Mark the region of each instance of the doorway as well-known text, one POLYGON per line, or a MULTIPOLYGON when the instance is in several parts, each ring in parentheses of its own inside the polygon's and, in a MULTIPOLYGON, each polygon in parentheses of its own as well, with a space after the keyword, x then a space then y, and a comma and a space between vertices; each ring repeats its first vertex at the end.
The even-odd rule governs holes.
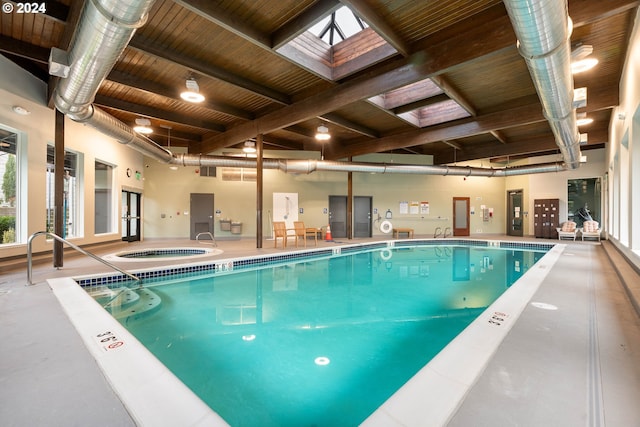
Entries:
POLYGON ((372 225, 371 221, 372 203, 372 196, 354 196, 354 238, 365 238, 372 237, 372 225))
MULTIPOLYGON (((212 238, 214 235, 214 194, 210 193, 191 193, 190 198, 190 210, 191 214, 190 223, 190 239, 195 240, 197 235, 201 233, 211 233, 212 238)), ((203 236, 202 240, 206 240, 210 237, 203 236)))
POLYGON ((507 235, 512 236, 516 236, 523 237, 523 212, 522 208, 523 202, 523 190, 509 190, 507 193, 507 235))
POLYGON ((470 197, 453 197, 453 236, 470 236, 470 197))
POLYGON ((122 190, 122 240, 127 242, 140 241, 141 239, 141 195, 142 194, 130 191, 122 190))
POLYGON ((329 224, 331 229, 332 237, 345 238, 347 237, 347 196, 329 196, 329 224))

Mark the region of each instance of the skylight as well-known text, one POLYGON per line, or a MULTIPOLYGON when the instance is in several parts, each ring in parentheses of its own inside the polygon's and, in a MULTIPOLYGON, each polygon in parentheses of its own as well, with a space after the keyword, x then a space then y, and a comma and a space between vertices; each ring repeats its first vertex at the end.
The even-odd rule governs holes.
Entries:
POLYGON ((331 46, 350 37, 368 27, 364 21, 358 17, 346 6, 343 6, 330 15, 326 17, 309 29, 310 32, 326 42, 331 46))

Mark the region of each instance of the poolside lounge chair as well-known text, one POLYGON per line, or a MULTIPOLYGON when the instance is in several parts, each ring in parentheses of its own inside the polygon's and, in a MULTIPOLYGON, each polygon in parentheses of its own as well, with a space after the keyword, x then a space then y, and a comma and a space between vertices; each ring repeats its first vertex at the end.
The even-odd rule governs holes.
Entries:
POLYGON ((562 226, 558 228, 557 227, 558 237, 559 240, 568 239, 575 240, 578 229, 576 227, 576 223, 572 221, 567 221, 562 224, 562 226))
POLYGON ((583 241, 585 238, 594 238, 600 241, 601 230, 599 228, 599 222, 591 220, 593 221, 584 221, 583 226, 581 230, 581 237, 583 241))

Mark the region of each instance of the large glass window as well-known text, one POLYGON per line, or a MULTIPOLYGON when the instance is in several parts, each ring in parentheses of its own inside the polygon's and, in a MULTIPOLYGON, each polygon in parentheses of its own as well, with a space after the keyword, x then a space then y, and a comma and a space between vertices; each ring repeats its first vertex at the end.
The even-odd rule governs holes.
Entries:
MULTIPOLYGON (((80 181, 80 154, 68 151, 65 151, 64 168, 64 188, 62 212, 64 228, 62 238, 80 237, 80 230, 82 230, 82 220, 80 216, 80 181)), ((47 231, 54 232, 55 207, 55 165, 54 161, 55 155, 55 151, 53 146, 47 146, 46 199, 46 223, 47 231)))
POLYGON ((95 234, 109 233, 114 231, 113 198, 113 166, 96 160, 95 163, 95 193, 94 197, 95 201, 95 234))
POLYGON ((584 221, 591 219, 597 221, 602 227, 601 200, 601 178, 586 178, 582 179, 568 180, 568 219, 572 220, 577 223, 577 227, 582 227, 584 221))
POLYGON ((20 194, 18 186, 19 182, 17 151, 18 143, 18 135, 14 132, 0 127, 0 176, 2 179, 0 187, 0 244, 14 243, 18 241, 16 234, 18 217, 17 212, 19 204, 18 198, 20 194))

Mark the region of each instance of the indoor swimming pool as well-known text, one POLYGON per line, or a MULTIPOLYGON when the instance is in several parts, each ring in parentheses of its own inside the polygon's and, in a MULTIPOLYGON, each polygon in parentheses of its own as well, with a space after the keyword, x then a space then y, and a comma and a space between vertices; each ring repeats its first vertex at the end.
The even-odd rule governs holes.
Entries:
MULTIPOLYGON (((355 426, 362 423, 504 293, 542 258, 553 245, 522 245, 492 242, 463 241, 445 246, 428 242, 406 241, 390 246, 386 243, 229 261, 145 273, 142 291, 128 290, 115 299, 98 290, 108 288, 115 296, 123 284, 93 277, 79 281, 130 332, 203 401, 232 426, 355 426), (143 295, 131 299, 131 293, 143 295)), ((496 311, 488 320, 499 326, 509 314, 496 311)))

